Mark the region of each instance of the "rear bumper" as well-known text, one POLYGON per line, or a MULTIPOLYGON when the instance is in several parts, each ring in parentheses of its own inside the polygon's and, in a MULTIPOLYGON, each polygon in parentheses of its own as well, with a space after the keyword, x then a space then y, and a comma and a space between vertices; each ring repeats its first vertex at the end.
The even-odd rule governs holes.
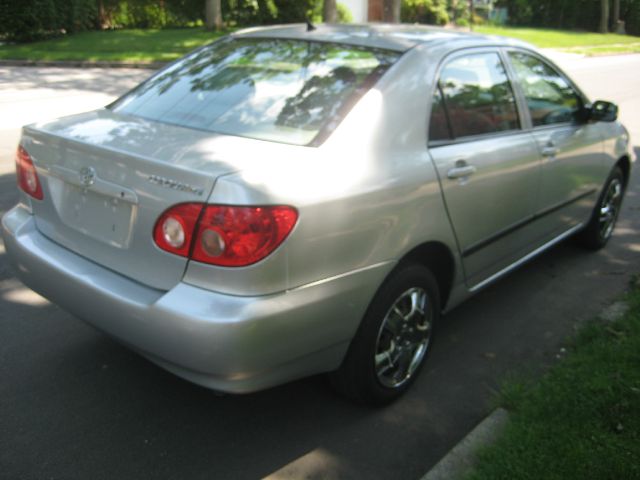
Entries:
POLYGON ((6 250, 19 278, 29 287, 75 315, 133 348, 168 370, 193 382, 221 391, 241 393, 263 389, 301 377, 335 369, 339 366, 371 298, 393 264, 385 263, 274 295, 247 297, 225 295, 182 283, 165 292, 147 287, 83 258, 51 241, 37 231, 33 217, 24 207, 17 206, 1 219, 6 250))

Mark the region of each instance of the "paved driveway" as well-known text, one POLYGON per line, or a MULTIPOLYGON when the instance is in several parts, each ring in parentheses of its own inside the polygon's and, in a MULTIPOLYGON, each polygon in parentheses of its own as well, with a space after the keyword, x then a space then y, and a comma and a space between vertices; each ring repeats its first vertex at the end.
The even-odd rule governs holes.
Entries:
MULTIPOLYGON (((443 323, 429 363, 409 395, 384 410, 363 409, 338 399, 318 376, 253 395, 221 397, 171 376, 23 287, 14 279, 0 244, 0 477, 10 479, 127 479, 326 478, 417 479, 489 411, 491 397, 505 373, 554 363, 563 340, 582 321, 594 315, 625 288, 632 273, 640 272, 640 174, 636 170, 616 234, 608 248, 594 255, 564 243, 457 308, 443 323)), ((13 159, 19 124, 101 106, 147 74, 137 70, 73 70, 0 67, 0 212, 8 210, 15 200, 13 159)), ((640 56, 611 57, 583 60, 562 56, 560 60, 591 96, 618 101, 635 140, 640 144, 640 56)))

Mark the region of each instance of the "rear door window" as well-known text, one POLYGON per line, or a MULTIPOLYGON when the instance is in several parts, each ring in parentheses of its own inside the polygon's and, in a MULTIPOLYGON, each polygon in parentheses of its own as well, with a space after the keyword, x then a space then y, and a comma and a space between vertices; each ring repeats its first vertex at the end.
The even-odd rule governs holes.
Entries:
POLYGON ((476 53, 454 58, 445 65, 441 72, 433 104, 430 126, 430 140, 442 140, 448 138, 460 138, 516 130, 521 128, 513 90, 500 57, 496 52, 489 53, 476 53), (448 124, 444 123, 448 116, 448 124))
POLYGON ((305 145, 334 129, 349 109, 400 56, 398 52, 334 44, 282 39, 230 39, 215 43, 188 56, 117 101, 111 108, 117 112, 187 127, 221 133, 294 144, 305 145))

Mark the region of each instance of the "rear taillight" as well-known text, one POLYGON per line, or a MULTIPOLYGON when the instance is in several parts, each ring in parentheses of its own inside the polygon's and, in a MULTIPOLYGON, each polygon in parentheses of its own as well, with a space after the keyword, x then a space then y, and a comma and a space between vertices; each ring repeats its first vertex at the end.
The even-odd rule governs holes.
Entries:
POLYGON ((43 193, 37 174, 35 167, 31 158, 27 151, 21 146, 19 145, 16 156, 16 169, 18 186, 26 193, 32 197, 39 200, 43 200, 43 193))
POLYGON ((156 223, 154 237, 156 244, 163 250, 201 262, 216 265, 232 267, 246 266, 258 262, 273 252, 285 239, 294 227, 298 217, 297 210, 288 206, 271 206, 255 207, 191 204, 182 204, 173 207, 163 213, 156 223))

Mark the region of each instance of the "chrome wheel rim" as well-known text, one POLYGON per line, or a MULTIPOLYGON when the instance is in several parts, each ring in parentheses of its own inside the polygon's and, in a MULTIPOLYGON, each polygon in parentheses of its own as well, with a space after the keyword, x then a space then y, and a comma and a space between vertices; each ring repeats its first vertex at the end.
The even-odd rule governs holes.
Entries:
POLYGON ((609 238, 613 231, 618 214, 622 198, 622 192, 623 188, 620 180, 616 178, 611 181, 604 196, 600 206, 599 219, 599 231, 602 239, 605 240, 609 238))
POLYGON ((428 348, 432 330, 432 318, 431 309, 427 292, 423 288, 415 287, 405 291, 394 302, 386 314, 378 333, 375 352, 375 370, 378 380, 383 386, 391 388, 398 388, 407 382, 413 375, 423 360, 428 348))

